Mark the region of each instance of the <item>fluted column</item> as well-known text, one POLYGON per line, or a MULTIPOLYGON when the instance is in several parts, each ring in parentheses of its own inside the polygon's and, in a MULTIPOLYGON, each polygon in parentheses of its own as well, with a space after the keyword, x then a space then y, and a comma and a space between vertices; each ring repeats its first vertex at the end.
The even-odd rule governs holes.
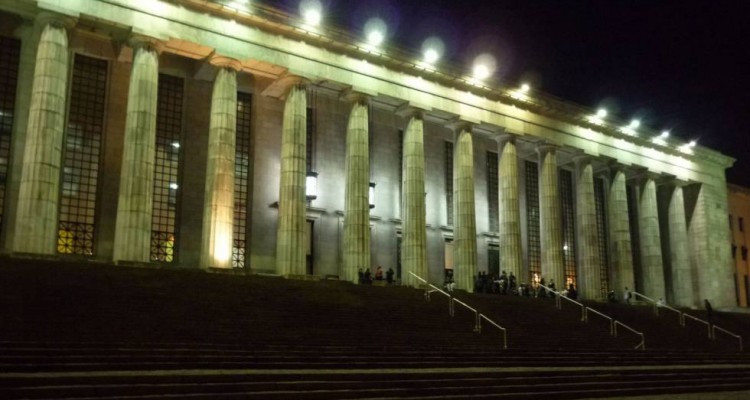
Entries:
POLYGON ((281 176, 279 200, 279 220, 277 234, 277 273, 284 275, 306 275, 305 247, 306 200, 305 196, 306 162, 306 112, 307 104, 305 87, 300 84, 295 84, 287 95, 285 104, 282 129, 281 168, 281 176))
POLYGON ((563 261, 561 202, 558 186, 558 176, 556 154, 557 147, 553 145, 541 145, 536 149, 539 155, 540 175, 539 183, 540 205, 541 266, 542 274, 548 284, 552 279, 560 290, 565 283, 563 261))
POLYGON ((635 283, 633 265, 633 259, 626 184, 626 177, 621 168, 615 165, 611 168, 608 204, 608 226, 611 251, 610 255, 612 270, 612 288, 618 295, 624 292, 626 286, 630 290, 635 290, 635 283))
POLYGON ((454 278, 457 288, 473 292, 474 278, 477 272, 477 250, 474 187, 474 175, 473 142, 470 129, 465 127, 460 129, 454 149, 454 190, 453 194, 454 208, 454 278))
POLYGON ((517 150, 515 139, 510 136, 504 136, 499 139, 498 152, 500 156, 498 170, 499 191, 498 195, 499 201, 499 219, 500 269, 512 273, 517 277, 521 277, 523 260, 520 215, 518 160, 517 150))
POLYGON ((369 154, 369 119, 366 99, 360 97, 356 99, 351 111, 347 128, 345 170, 346 179, 345 186, 345 205, 343 255, 344 279, 353 282, 358 282, 358 270, 370 268, 370 260, 369 195, 369 175, 370 171, 369 154))
POLYGON ((602 298, 601 269, 597 223, 597 219, 594 189, 593 167, 589 156, 580 156, 575 159, 577 176, 576 183, 576 195, 577 203, 576 212, 578 231, 577 245, 578 249, 578 275, 579 292, 584 299, 595 300, 602 298))
POLYGON ((18 204, 13 245, 14 252, 42 254, 54 254, 56 249, 58 208, 60 188, 60 172, 67 98, 67 82, 69 73, 68 40, 66 27, 71 21, 49 14, 44 14, 36 21, 41 33, 37 49, 30 103, 27 130, 19 188, 18 204))
POLYGON ((153 189, 155 154, 158 72, 159 43, 149 38, 138 37, 132 39, 130 44, 134 49, 133 62, 129 88, 121 174, 115 232, 113 259, 116 261, 122 260, 144 262, 150 261, 150 249, 153 203, 153 189))
POLYGON ((208 136, 208 148, 204 202, 201 260, 201 267, 232 268, 234 205, 234 188, 236 136, 237 88, 237 72, 242 66, 237 60, 222 57, 216 57, 210 62, 219 68, 217 76, 214 82, 211 104, 210 126, 208 136))
POLYGON ((662 188, 668 195, 668 236, 669 241, 672 301, 679 306, 688 307, 694 305, 694 290, 687 231, 685 204, 682 186, 678 183, 672 182, 667 184, 662 188))
POLYGON ((408 273, 412 272, 426 280, 427 280, 426 241, 425 176, 423 121, 421 115, 416 114, 411 117, 404 134, 403 153, 403 204, 402 257, 402 280, 405 285, 412 286, 417 286, 421 284, 408 273))
POLYGON ((639 199, 639 240, 641 248, 641 264, 643 285, 642 290, 645 295, 655 299, 664 298, 666 294, 658 216, 656 188, 654 179, 647 175, 639 178, 639 199))

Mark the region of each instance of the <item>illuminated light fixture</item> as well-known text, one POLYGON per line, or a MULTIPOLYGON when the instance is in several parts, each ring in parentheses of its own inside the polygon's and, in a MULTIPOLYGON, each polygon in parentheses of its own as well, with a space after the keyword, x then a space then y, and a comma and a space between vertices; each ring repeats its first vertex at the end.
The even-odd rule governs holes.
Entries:
POLYGON ((317 26, 321 24, 322 18, 322 3, 318 0, 303 0, 300 4, 299 9, 300 13, 303 18, 305 23, 310 26, 317 26))
POLYGON ((440 38, 433 36, 426 38, 423 43, 421 48, 423 56, 423 61, 428 64, 433 64, 440 59, 445 50, 445 46, 443 42, 440 38))
POLYGON ((637 129, 640 125, 640 120, 636 119, 635 119, 630 122, 629 127, 632 129, 637 129))
POLYGON ((696 140, 692 140, 688 143, 688 147, 692 148, 696 146, 697 145, 697 141, 696 140))
POLYGON ((588 117, 589 121, 593 123, 598 125, 602 125, 604 123, 603 119, 608 115, 607 110, 603 108, 601 108, 597 110, 596 114, 592 115, 588 117))
POLYGON ((308 171, 306 175, 305 188, 305 192, 307 201, 311 201, 317 199, 317 184, 318 172, 308 171))
POLYGON ((169 186, 169 188, 175 190, 179 188, 179 185, 176 183, 170 183, 169 186))
POLYGON ((568 250, 568 246, 566 243, 563 247, 563 250, 566 251, 568 250))
POLYGON ((429 48, 431 49, 427 49, 424 53, 424 61, 429 64, 433 64, 434 63, 439 59, 439 55, 437 51, 435 49, 429 48))
POLYGON ((490 77, 494 73, 497 64, 495 58, 491 55, 487 53, 483 53, 478 56, 474 59, 473 69, 472 70, 473 74, 473 78, 478 81, 482 81, 490 77))
POLYGON ((368 194, 369 202, 369 208, 371 209, 375 208, 375 189, 376 183, 374 182, 370 182, 369 185, 369 190, 368 194))
POLYGON ((523 84, 522 84, 519 90, 521 93, 525 93, 529 92, 530 88, 530 85, 526 83, 525 83, 523 84))
POLYGON ((364 30, 368 44, 376 47, 382 44, 386 37, 387 27, 385 23, 382 19, 378 18, 370 18, 365 24, 364 30))
POLYGON ((666 130, 661 132, 660 138, 665 139, 669 137, 670 133, 670 132, 666 130))
POLYGON ((178 149, 180 148, 180 143, 178 142, 172 142, 171 145, 173 148, 178 149))

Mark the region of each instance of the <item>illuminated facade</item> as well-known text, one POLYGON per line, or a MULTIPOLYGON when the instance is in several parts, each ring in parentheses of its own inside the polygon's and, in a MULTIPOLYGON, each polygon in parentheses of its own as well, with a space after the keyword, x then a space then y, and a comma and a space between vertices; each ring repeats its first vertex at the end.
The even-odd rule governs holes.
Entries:
POLYGON ((736 185, 728 184, 729 194, 729 227, 731 234, 731 252, 735 267, 734 275, 735 279, 735 290, 737 305, 743 307, 750 305, 750 270, 748 267, 748 246, 750 246, 750 242, 746 224, 750 219, 750 189, 736 185))
POLYGON ((708 297, 716 307, 734 307, 725 171, 734 160, 709 149, 676 144, 634 124, 626 127, 591 111, 529 90, 495 87, 411 59, 409 55, 362 45, 357 38, 299 25, 296 18, 271 10, 204 0, 24 0, 0 0, 2 55, 0 59, 0 209, 0 243, 5 253, 74 257, 124 263, 163 263, 186 267, 243 268, 286 275, 333 275, 356 282, 358 269, 392 266, 404 284, 417 285, 410 272, 441 284, 446 269, 452 269, 458 287, 471 290, 477 272, 512 272, 526 283, 536 273, 558 284, 573 282, 584 298, 601 299, 609 289, 619 294, 625 286, 678 305, 697 306, 708 297))

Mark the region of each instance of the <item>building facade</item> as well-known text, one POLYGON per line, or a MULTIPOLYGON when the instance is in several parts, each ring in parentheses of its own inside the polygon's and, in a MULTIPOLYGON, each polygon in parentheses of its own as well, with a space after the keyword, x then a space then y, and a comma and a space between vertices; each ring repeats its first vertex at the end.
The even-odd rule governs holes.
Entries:
POLYGON ((731 252, 735 267, 734 273, 736 302, 737 306, 746 307, 750 304, 750 282, 748 264, 748 247, 750 243, 746 229, 745 224, 750 216, 750 189, 736 185, 728 184, 729 212, 729 227, 731 234, 731 252))
POLYGON ((225 268, 238 267, 290 276, 317 275, 356 281, 359 269, 393 267, 403 284, 418 285, 420 278, 439 284, 451 269, 458 288, 471 290, 477 273, 507 271, 526 284, 537 277, 575 285, 584 298, 602 299, 610 289, 620 294, 625 287, 683 306, 699 306, 706 297, 717 307, 734 307, 725 171, 734 160, 715 151, 660 139, 647 130, 626 129, 612 121, 591 118, 593 111, 537 93, 488 85, 411 60, 408 54, 370 48, 349 35, 300 26, 296 18, 268 8, 247 10, 221 2, 197 0, 0 0, 2 51, 0 59, 0 174, 0 246, 11 255, 74 257, 120 263, 160 263, 182 267, 225 268))

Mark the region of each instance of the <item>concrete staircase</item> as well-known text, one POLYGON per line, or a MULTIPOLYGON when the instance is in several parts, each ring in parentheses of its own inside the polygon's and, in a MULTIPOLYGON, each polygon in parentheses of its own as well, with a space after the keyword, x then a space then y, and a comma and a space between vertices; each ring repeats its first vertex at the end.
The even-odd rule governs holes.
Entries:
POLYGON ((733 391, 750 391, 750 358, 742 354, 714 349, 685 350, 690 345, 631 350, 635 338, 613 338, 598 326, 577 321, 574 309, 555 310, 553 300, 464 294, 458 295, 508 329, 509 350, 502 350, 500 333, 487 326, 481 334, 473 333, 473 315, 457 306, 455 317, 447 317, 447 299, 433 295, 428 303, 420 290, 396 287, 357 286, 335 281, 308 282, 258 276, 234 276, 191 270, 149 269, 46 261, 3 259, 0 266, 0 398, 249 398, 272 399, 423 398, 575 398, 733 391))

